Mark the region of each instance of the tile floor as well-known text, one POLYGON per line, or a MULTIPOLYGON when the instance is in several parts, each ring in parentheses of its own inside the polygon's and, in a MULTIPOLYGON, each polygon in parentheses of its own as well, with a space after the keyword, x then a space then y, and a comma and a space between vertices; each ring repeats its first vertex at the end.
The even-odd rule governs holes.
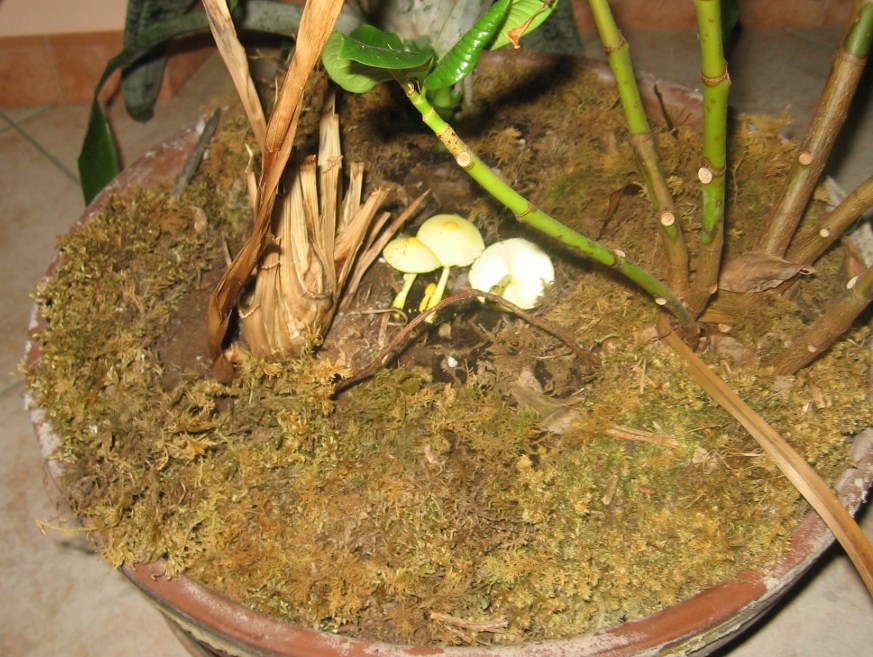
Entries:
MULTIPOLYGON (((185 653, 159 615, 123 579, 81 548, 76 540, 50 531, 42 536, 36 522, 57 517, 22 399, 23 383, 15 368, 21 357, 31 305, 28 295, 52 258, 55 236, 65 231, 84 209, 76 179, 75 161, 88 112, 84 105, 0 109, 0 254, 4 310, 0 315, 0 476, 0 590, 5 601, 0 612, 0 654, 9 657, 131 657, 145 654, 180 657, 185 653)), ((790 657, 868 654, 873 642, 873 603, 840 550, 834 548, 797 591, 744 640, 727 647, 720 655, 790 657)), ((789 104, 796 120, 808 117, 829 66, 829 53, 839 39, 839 29, 747 31, 731 54, 734 104, 742 110, 780 112, 789 104)), ((200 114, 201 101, 227 82, 219 62, 213 57, 176 98, 159 103, 155 119, 144 125, 134 124, 116 108, 113 112, 125 162, 131 162, 151 145, 192 123, 200 114)), ((639 67, 695 87, 696 35, 687 31, 649 31, 628 35, 639 67)), ((851 149, 841 140, 833 173, 845 187, 859 182, 873 173, 873 71, 869 71, 860 94, 862 102, 849 120, 856 139, 851 149)), ((867 534, 873 537, 873 514, 867 512, 864 524, 867 534)), ((594 45, 587 51, 596 57, 599 49, 594 45)))

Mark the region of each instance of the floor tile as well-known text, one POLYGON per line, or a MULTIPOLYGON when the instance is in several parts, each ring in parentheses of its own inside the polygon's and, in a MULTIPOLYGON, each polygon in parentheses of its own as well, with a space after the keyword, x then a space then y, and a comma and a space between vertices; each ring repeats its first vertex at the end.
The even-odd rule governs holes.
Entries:
POLYGON ((14 599, 16 604, 4 604, 0 613, 0 654, 10 657, 83 657, 91 655, 118 657, 138 657, 144 654, 179 657, 185 654, 161 616, 119 573, 112 570, 91 553, 81 538, 70 538, 50 530, 43 536, 36 521, 59 523, 58 511, 50 499, 54 497, 53 485, 46 479, 29 418, 24 411, 20 388, 0 396, 0 416, 3 420, 0 443, 4 457, 0 461, 0 516, 3 520, 3 531, 0 535, 0 593, 7 602, 14 599))
POLYGON ((17 375, 16 368, 21 357, 32 305, 30 294, 54 257, 57 234, 64 233, 82 212, 84 205, 78 185, 62 173, 30 142, 14 130, 0 133, 0 186, 4 191, 0 198, 0 245, 2 249, 3 271, 2 291, 4 302, 4 312, 0 314, 0 390, 4 389, 17 375))

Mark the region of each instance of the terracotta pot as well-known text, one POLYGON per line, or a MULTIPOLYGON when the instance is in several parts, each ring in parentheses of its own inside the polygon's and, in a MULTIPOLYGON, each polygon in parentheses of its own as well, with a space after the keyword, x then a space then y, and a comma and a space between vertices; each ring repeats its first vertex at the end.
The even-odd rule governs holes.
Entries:
MULTIPOLYGON (((803 575, 835 539, 818 515, 810 511, 792 533, 791 549, 767 572, 747 571, 660 612, 638 620, 569 639, 514 646, 441 648, 392 645, 369 642, 303 628, 252 611, 184 576, 167 580, 161 562, 124 569, 125 575, 168 617, 190 654, 200 657, 215 655, 291 657, 347 657, 379 654, 383 657, 438 654, 453 657, 543 656, 614 657, 637 655, 706 655, 744 631, 776 603, 803 575)), ((148 186, 177 175, 198 138, 195 129, 188 129, 154 150, 123 172, 87 209, 80 221, 86 221, 104 205, 109 195, 135 186, 148 186)), ((842 474, 834 486, 845 507, 856 511, 873 479, 873 428, 856 436, 853 454, 858 465, 842 474)), ((665 103, 688 118, 700 115, 698 98, 678 86, 658 82, 657 89, 665 103)), ((49 470, 58 481, 58 465, 50 457, 57 443, 39 408, 32 408, 32 418, 42 451, 49 464, 49 470)), ((39 359, 40 320, 37 307, 34 312, 27 358, 32 363, 39 359)), ((656 84, 652 77, 642 76, 642 88, 656 109, 661 106, 653 91, 656 84)), ((603 63, 589 62, 607 85, 611 83, 611 74, 603 63)))

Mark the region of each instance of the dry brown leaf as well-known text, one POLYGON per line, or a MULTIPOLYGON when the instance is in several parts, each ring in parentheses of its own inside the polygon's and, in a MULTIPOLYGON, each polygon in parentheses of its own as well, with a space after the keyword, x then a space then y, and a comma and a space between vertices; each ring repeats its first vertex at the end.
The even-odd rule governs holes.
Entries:
POLYGON ((786 281, 800 274, 808 275, 814 273, 814 268, 789 262, 781 258, 760 252, 750 251, 739 256, 730 261, 723 269, 719 282, 720 289, 738 293, 757 292, 776 287, 786 281))
POLYGON ((742 367, 751 366, 757 362, 757 358, 755 352, 747 347, 742 342, 731 336, 717 333, 710 336, 710 343, 712 351, 721 357, 729 359, 731 364, 742 367))

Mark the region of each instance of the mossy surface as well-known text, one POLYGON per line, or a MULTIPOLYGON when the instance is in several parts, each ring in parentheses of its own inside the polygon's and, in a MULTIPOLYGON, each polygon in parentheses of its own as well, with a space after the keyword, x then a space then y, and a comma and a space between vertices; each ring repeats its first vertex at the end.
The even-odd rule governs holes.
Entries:
MULTIPOLYGON (((583 373, 565 345, 505 313, 475 307, 446 318, 393 366, 336 398, 332 386, 354 360, 317 354, 272 362, 241 355, 237 380, 225 386, 208 377, 205 362, 181 364, 163 334, 170 328, 201 336, 206 297, 225 244, 238 245, 248 206, 240 176, 246 157, 230 145, 243 141, 240 125, 229 122, 196 182, 177 203, 159 190, 114 200, 97 216, 62 239, 58 271, 38 292, 47 327, 40 337, 41 360, 27 373, 30 388, 62 442, 57 452, 70 505, 113 566, 165 559, 169 576, 184 572, 254 608, 309 626, 375 639, 432 644, 511 643, 577 634, 655 611, 749 567, 763 567, 787 547, 790 530, 805 509, 797 492, 731 417, 711 404, 650 330, 657 312, 647 299, 601 270, 556 249, 558 281, 542 308, 543 315, 600 357, 599 369, 583 373), (616 427, 671 438, 670 447, 614 437, 616 427), (196 232, 194 205, 207 210, 207 230, 196 232), (448 624, 436 612, 464 622, 448 624)), ((592 234, 602 233, 646 265, 657 261, 658 249, 646 199, 640 193, 624 195, 617 215, 605 221, 608 195, 638 181, 612 95, 573 72, 536 105, 543 90, 505 108, 500 102, 518 82, 495 72, 494 91, 481 100, 489 110, 465 125, 481 129, 472 144, 547 210, 592 234)), ((865 386, 867 329, 861 328, 798 376, 775 380, 753 364, 741 368, 727 356, 708 353, 711 364, 824 475, 830 478, 847 466, 847 440, 873 420, 865 386)), ((345 101, 347 149, 353 161, 365 152, 377 179, 447 157, 403 114, 391 139, 378 129, 389 91, 345 101)), ((772 125, 746 118, 757 141, 736 146, 732 160, 738 179, 731 204, 730 229, 737 239, 754 238, 756 219, 768 204, 786 152, 772 125)), ((823 275, 804 290, 805 303, 731 299, 734 337, 765 356, 797 332, 834 289, 823 275)), ((683 218, 694 235, 696 138, 693 127, 681 126, 679 138, 663 131, 658 135, 683 218)), ((508 235, 518 230, 479 195, 440 197, 442 209, 476 215, 486 233, 508 235)), ((358 309, 387 307, 399 277, 377 264, 342 327, 358 309)), ((361 314, 359 327, 328 337, 331 355, 354 343, 376 345, 380 319, 361 314)), ((464 189, 465 181, 446 171, 443 189, 464 189)), ((411 195, 416 183, 399 176, 411 195)))

